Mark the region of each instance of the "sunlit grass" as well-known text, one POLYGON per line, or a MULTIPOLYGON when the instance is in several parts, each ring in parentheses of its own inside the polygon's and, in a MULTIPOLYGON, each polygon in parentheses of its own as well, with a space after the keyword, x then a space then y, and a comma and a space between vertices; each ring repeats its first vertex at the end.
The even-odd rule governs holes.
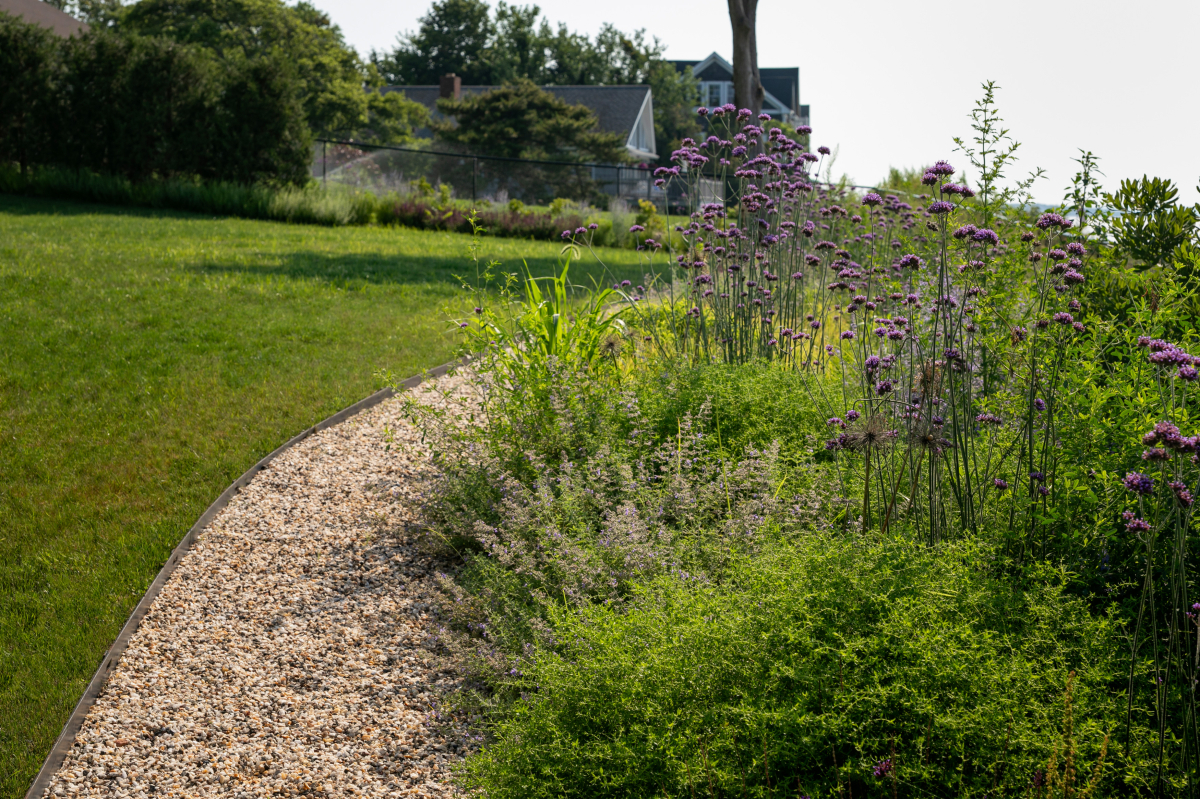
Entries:
MULTIPOLYGON (((466 257, 469 236, 398 229, 314 227, 0 196, 0 565, 0 798, 21 797, 119 628, 174 546, 207 505, 241 472, 295 433, 378 389, 373 373, 380 368, 405 376, 451 359, 455 343, 444 309, 461 303, 456 274, 475 274, 466 257)), ((534 274, 549 274, 558 262, 559 244, 484 238, 482 255, 517 270, 524 259, 534 274)), ((636 252, 605 250, 603 256, 617 278, 640 279, 636 252)), ((587 252, 571 273, 581 282, 606 277, 587 252)))

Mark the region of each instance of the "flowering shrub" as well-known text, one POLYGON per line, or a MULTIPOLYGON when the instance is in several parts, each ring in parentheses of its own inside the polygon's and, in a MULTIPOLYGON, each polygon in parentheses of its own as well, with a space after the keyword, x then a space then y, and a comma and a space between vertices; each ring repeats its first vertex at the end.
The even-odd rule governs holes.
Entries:
MULTIPOLYGON (((634 221, 629 230, 646 262, 646 280, 619 282, 577 319, 584 330, 607 318, 624 325, 607 359, 555 354, 536 392, 502 371, 489 431, 448 461, 425 510, 432 528, 473 553, 458 580, 447 579, 448 643, 488 674, 479 704, 506 697, 494 747, 470 765, 472 784, 496 796, 536 791, 586 792, 575 780, 605 778, 616 793, 729 793, 746 763, 764 771, 756 793, 885 789, 901 779, 960 795, 1077 784, 1071 761, 1046 748, 1046 690, 1005 695, 1001 675, 1038 673, 1043 686, 1105 663, 1089 690, 1109 692, 1085 703, 1096 772, 1079 785, 1113 785, 1105 763, 1119 763, 1125 791, 1170 793, 1192 781, 1200 738, 1194 701, 1200 621, 1192 531, 1198 443, 1188 402, 1200 372, 1187 286, 1164 274, 1112 320, 1092 310, 1094 280, 1117 260, 1103 242, 1079 230, 1064 209, 1027 214, 1020 203, 1029 180, 999 187, 1015 147, 1005 136, 988 94, 974 113, 976 138, 958 145, 982 179, 972 189, 944 159, 922 171, 910 190, 849 192, 816 180, 823 156, 729 108, 708 110, 711 137, 685 143, 659 181, 715 179, 738 189, 725 203, 699 204, 669 239, 634 221), (789 628, 791 616, 757 613, 809 577, 804 544, 922 542, 930 549, 918 572, 973 546, 987 552, 970 579, 989 587, 973 601, 947 587, 948 617, 928 616, 930 626, 952 631, 906 661, 892 610, 860 597, 869 619, 834 610, 827 626, 789 628), (997 703, 1038 710, 1019 721, 996 710, 989 740, 954 721, 960 762, 930 763, 920 747, 923 712, 938 717, 923 669, 958 661, 958 639, 1011 653, 1043 634, 1035 621, 1045 598, 1063 620, 1062 587, 1091 603, 1100 649, 1076 649, 1062 626, 1038 653, 990 660, 997 703), (854 690, 844 712, 832 698, 798 714, 813 725, 781 719, 772 710, 819 698, 832 676, 809 651, 837 652, 838 682, 892 686, 909 704, 881 711, 854 690), (718 630, 724 642, 705 660, 674 642, 718 630), (1118 629, 1128 642, 1120 682, 1111 646, 1118 629), (772 588, 757 582, 759 569, 786 561, 772 588), (1011 601, 1028 603, 992 625, 987 614, 1011 601), (1001 726, 1009 728, 1011 760, 993 750, 1001 726), (890 654, 864 659, 882 629, 890 654), (1118 725, 1125 741, 1117 755, 1102 742, 1118 725)), ((597 243, 595 227, 564 230, 565 252, 597 243)), ((539 348, 536 335, 507 338, 515 364, 539 348)), ((945 690, 973 707, 982 707, 969 679, 945 690)), ((1093 209, 1095 186, 1084 175, 1079 209, 1093 209)), ((806 609, 838 605, 813 587, 806 609)), ((468 324, 471 336, 492 336, 482 321, 468 324)), ((908 596, 900 587, 879 585, 888 597, 908 596)))

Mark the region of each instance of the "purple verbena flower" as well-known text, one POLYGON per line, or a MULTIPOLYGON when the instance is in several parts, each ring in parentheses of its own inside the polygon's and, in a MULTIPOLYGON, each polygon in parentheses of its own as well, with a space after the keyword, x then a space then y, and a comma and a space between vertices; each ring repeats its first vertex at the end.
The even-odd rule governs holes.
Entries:
POLYGON ((1131 472, 1122 480, 1126 489, 1135 493, 1145 495, 1152 493, 1153 489, 1153 479, 1145 474, 1135 472, 1131 472))

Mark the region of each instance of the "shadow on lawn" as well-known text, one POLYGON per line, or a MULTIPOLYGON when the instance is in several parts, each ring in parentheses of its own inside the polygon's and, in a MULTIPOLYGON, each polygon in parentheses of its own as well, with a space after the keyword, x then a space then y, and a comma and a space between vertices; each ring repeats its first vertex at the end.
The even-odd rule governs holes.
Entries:
MULTIPOLYGON (((210 274, 238 274, 294 280, 314 280, 339 286, 361 284, 379 285, 449 283, 457 287, 461 277, 473 282, 476 267, 465 257, 393 255, 384 253, 332 253, 312 250, 290 252, 271 258, 271 263, 254 263, 214 261, 194 265, 188 268, 194 272, 210 274)), ((586 253, 583 259, 572 264, 570 274, 573 284, 591 288, 594 279, 600 286, 625 279, 641 282, 644 270, 637 265, 617 264, 604 267, 586 253)), ((562 268, 558 257, 525 257, 502 263, 497 271, 524 274, 525 265, 535 277, 554 275, 562 268)), ((480 262, 487 261, 487 244, 480 262)))

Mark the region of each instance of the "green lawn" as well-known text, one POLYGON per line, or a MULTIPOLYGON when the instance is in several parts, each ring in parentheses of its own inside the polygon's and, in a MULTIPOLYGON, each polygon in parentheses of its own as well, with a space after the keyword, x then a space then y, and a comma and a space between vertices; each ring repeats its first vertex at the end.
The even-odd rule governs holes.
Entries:
MULTIPOLYGON (((467 236, 396 229, 311 227, 0 196, 0 798, 21 797, 120 626, 174 546, 207 505, 241 472, 295 433, 379 388, 372 374, 381 367, 404 377, 450 359, 454 345, 443 308, 461 302, 453 275, 468 273, 467 236)), ((556 266, 558 244, 484 238, 484 254, 516 268, 524 258, 536 275, 556 266)), ((638 278, 636 252, 606 251, 618 277, 638 278)), ((593 259, 577 271, 602 276, 593 259)))

